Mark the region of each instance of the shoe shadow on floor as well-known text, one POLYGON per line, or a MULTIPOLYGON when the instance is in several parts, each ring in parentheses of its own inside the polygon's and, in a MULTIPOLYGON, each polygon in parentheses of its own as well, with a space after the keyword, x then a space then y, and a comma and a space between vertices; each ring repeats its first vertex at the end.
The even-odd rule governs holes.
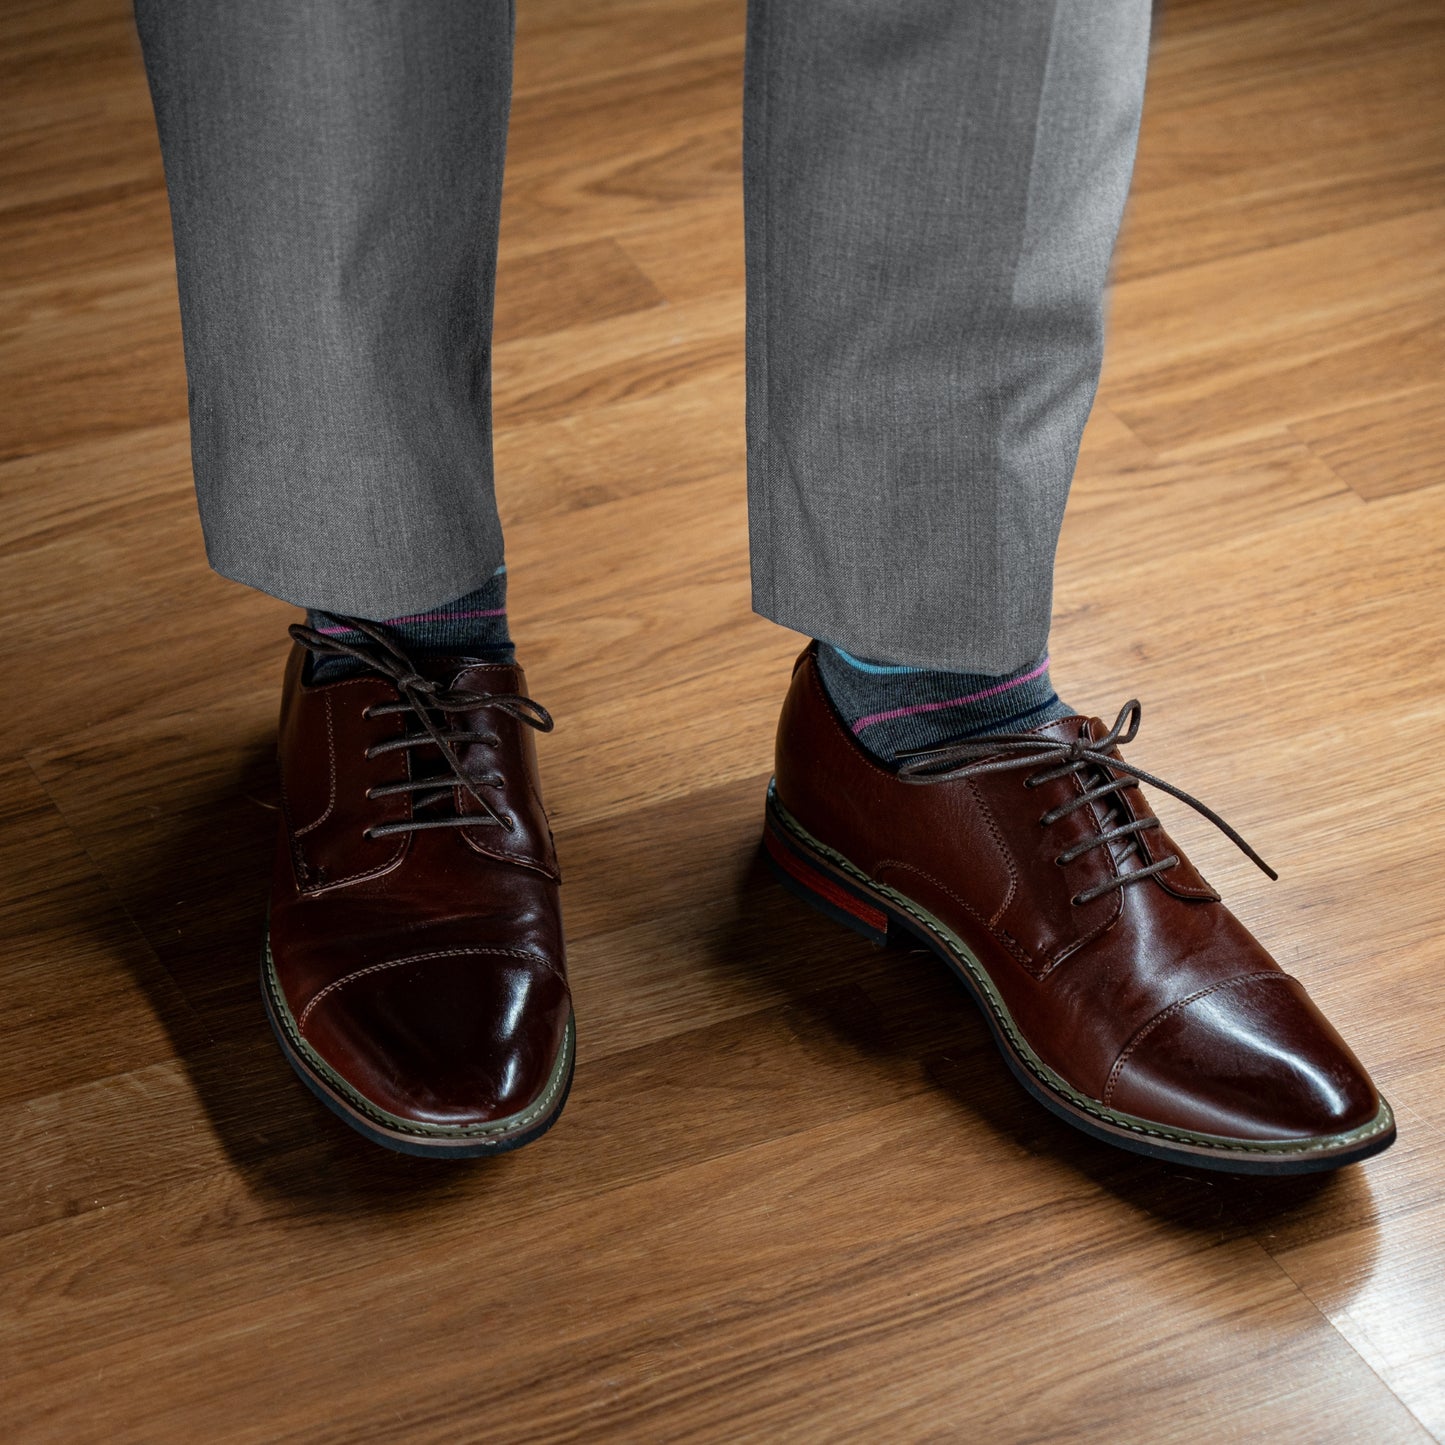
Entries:
MULTIPOLYGON (((1128 1205, 1180 1229, 1229 1236, 1266 1225, 1318 1235, 1348 1221, 1356 1239, 1369 1239, 1374 1206, 1361 1169, 1292 1179, 1248 1179, 1191 1171, 1122 1153, 1081 1136, 1030 1100, 1009 1075, 969 997, 940 963, 922 950, 878 949, 807 908, 776 884, 754 847, 762 786, 731 784, 658 806, 643 827, 633 814, 609 823, 604 846, 586 849, 593 877, 573 881, 595 899, 624 898, 643 876, 694 874, 721 904, 690 950, 709 985, 756 998, 759 1009, 782 1003, 849 1068, 871 1073, 883 1099, 926 1088, 947 1097, 963 1129, 986 1128, 1001 1149, 1065 1162, 1128 1205)), ((263 733, 227 745, 170 735, 173 756, 152 825, 126 837, 127 853, 108 857, 107 880, 158 960, 135 972, 186 1071, 191 1093, 230 1165, 252 1190, 322 1213, 471 1207, 506 1198, 533 1151, 460 1165, 394 1154, 364 1140, 319 1106, 284 1062, 265 1022, 257 974, 279 805, 271 736, 263 733)), ((584 1049, 573 1108, 586 1101, 588 1019, 580 1018, 584 1049)), ((695 927, 690 908, 677 927, 695 927)))
MULTIPOLYGON (((1065 1163, 1131 1208, 1181 1231, 1229 1237, 1267 1229, 1282 1241, 1349 1230, 1361 1249, 1373 1253, 1375 1209, 1369 1183, 1360 1165, 1333 1173, 1279 1178, 1238 1176, 1181 1167, 1124 1152, 1084 1136, 1036 1104, 1012 1078, 970 996, 940 961, 924 948, 876 947, 798 901, 777 883, 758 848, 742 855, 737 872, 731 923, 709 950, 708 967, 747 979, 769 994, 784 986, 790 1006, 857 1055, 860 1069, 897 1075, 900 1095, 921 1085, 947 1097, 959 1115, 960 1130, 987 1129, 1001 1151, 1065 1163)), ((1369 1258, 1352 1259, 1356 1278, 1368 1278, 1369 1258)))
MULTIPOLYGON (((110 887, 160 962, 147 961, 133 970, 187 1075, 190 1095, 165 1104, 181 1116, 193 1099, 230 1165, 251 1190, 321 1212, 409 1210, 463 1198, 474 1202, 505 1183, 508 1155, 474 1169, 385 1151, 353 1132, 316 1103, 281 1056, 266 1020, 259 985, 259 966, 279 804, 272 737, 263 734, 219 750, 187 735, 168 739, 176 753, 152 825, 141 831, 131 853, 107 861, 110 887)), ((156 1120, 157 1127, 194 1137, 192 1119, 156 1120)))

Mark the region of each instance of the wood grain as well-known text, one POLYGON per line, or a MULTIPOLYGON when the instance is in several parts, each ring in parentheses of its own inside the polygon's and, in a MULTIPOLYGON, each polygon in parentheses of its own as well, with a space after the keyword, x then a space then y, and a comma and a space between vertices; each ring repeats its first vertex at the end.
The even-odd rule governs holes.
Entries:
POLYGON ((1366 501, 1445 482, 1445 387, 1437 384, 1297 422, 1291 429, 1366 501))
POLYGON ((531 0, 522 8, 498 298, 497 453, 517 633, 533 690, 561 719, 541 751, 561 855, 580 1031, 578 1081, 563 1122, 536 1148, 461 1171, 375 1151, 314 1106, 270 1042, 254 981, 276 807, 271 735, 288 609, 207 571, 190 491, 185 402, 164 191, 137 48, 124 0, 16 0, 0 18, 0 672, 10 681, 0 753, 0 1118, 10 1142, 0 1180, 0 1353, 8 1440, 526 1440, 1445 1441, 1445 1093, 1440 660, 1445 656, 1440 365, 1445 298, 1445 23, 1435 2, 1176 0, 1165 8, 1114 300, 1111 348, 1060 549, 1053 656, 1063 695, 1100 713, 1145 699, 1137 759, 1210 800, 1282 870, 1272 886, 1189 816, 1167 821, 1285 966, 1305 980, 1380 1079, 1402 1117, 1395 1150, 1332 1179, 1250 1183, 1162 1168, 1094 1145, 1039 1110, 1012 1083, 959 990, 922 954, 878 950, 797 907, 760 868, 757 836, 777 705, 799 640, 749 614, 744 491, 740 169, 741 0, 531 0))

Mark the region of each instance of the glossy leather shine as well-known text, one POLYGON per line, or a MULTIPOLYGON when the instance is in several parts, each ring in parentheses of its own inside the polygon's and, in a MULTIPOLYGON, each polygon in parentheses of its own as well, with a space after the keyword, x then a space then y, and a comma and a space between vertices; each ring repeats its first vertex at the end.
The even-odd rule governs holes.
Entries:
MULTIPOLYGON (((364 1104, 424 1131, 481 1127, 522 1114, 554 1080, 572 1009, 565 968, 555 851, 541 798, 531 729, 496 708, 481 709, 458 726, 498 735, 500 746, 471 743, 461 750, 473 776, 496 774, 501 782, 484 793, 515 828, 479 825, 366 837, 368 826, 409 819, 413 803, 403 794, 368 800, 369 787, 401 780, 430 749, 367 756, 368 748, 406 729, 403 715, 368 716, 368 707, 398 699, 390 682, 369 675, 312 687, 303 682, 306 650, 297 646, 290 659, 284 685, 279 744, 283 806, 270 911, 270 949, 275 979, 300 1038, 364 1104)), ((520 668, 456 663, 423 670, 473 693, 524 693, 520 668)), ((458 786, 454 806, 481 815, 473 799, 458 786)))
MULTIPOLYGON (((1059 855, 1121 821, 1096 800, 1047 825, 1041 816, 1085 790, 1077 773, 1030 788, 1031 768, 914 785, 902 781, 859 747, 824 693, 810 650, 800 659, 781 718, 777 742, 776 797, 802 828, 876 882, 907 896, 959 936, 986 971, 1036 1056, 1081 1094, 1109 1109, 1169 1128, 1240 1140, 1306 1140, 1341 1134, 1370 1124, 1380 1112, 1380 1098, 1367 1074, 1297 981, 1284 973, 1161 829, 1144 833, 1142 854, 1130 855, 1123 840, 1098 846, 1061 865, 1059 855), (1074 900, 1094 886, 1174 852, 1181 865, 1080 904, 1074 900)), ((1071 740, 1084 728, 1096 739, 1106 732, 1100 720, 1072 717, 1037 731, 1071 740)), ((1117 803, 1134 818, 1148 813, 1141 789, 1129 789, 1117 803)))

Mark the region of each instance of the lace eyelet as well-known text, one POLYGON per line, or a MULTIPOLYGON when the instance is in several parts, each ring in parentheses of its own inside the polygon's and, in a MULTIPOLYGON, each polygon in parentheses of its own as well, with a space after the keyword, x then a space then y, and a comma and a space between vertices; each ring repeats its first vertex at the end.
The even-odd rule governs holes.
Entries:
POLYGON ((368 705, 361 711, 361 718, 364 720, 371 720, 373 716, 373 705, 368 705))
POLYGON ((362 836, 365 841, 375 841, 375 835, 373 829, 369 826, 363 830, 362 836))
POLYGON ((1055 865, 1061 867, 1066 866, 1070 860, 1066 859, 1062 854, 1055 857, 1054 862, 1055 865))
POLYGON ((507 832, 515 832, 517 826, 515 818, 511 815, 503 815, 500 820, 507 832))

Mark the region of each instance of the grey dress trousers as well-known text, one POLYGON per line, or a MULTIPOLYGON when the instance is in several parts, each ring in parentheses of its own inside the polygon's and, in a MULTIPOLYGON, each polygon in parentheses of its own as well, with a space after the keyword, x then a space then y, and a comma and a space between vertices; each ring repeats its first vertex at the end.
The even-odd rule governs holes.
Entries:
MULTIPOLYGON (((754 605, 764 616, 865 657, 977 672, 1004 672, 1042 653, 1048 635, 1057 532, 1101 361, 1104 286, 1133 162, 1147 57, 1149 0, 751 0, 744 94, 748 475, 754 605)), ((195 478, 209 557, 219 572, 300 605, 378 618, 423 610, 477 588, 500 563, 504 546, 493 491, 490 421, 490 332, 515 17, 508 0, 136 0, 137 17, 159 125, 173 218, 189 384, 195 478)))

